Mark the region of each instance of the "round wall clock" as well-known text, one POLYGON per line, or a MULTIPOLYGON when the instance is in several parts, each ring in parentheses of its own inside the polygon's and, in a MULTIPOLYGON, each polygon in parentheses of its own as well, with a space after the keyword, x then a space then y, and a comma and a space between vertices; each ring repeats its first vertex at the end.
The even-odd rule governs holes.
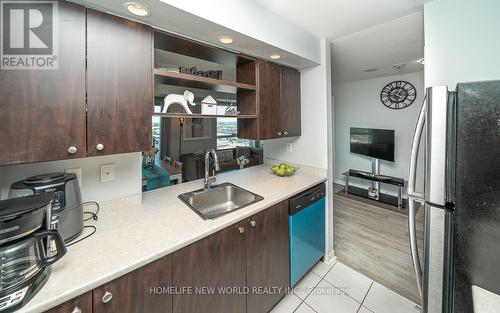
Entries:
POLYGON ((393 81, 385 86, 382 90, 380 94, 380 98, 383 104, 389 108, 394 109, 401 109, 405 108, 409 106, 415 101, 417 94, 416 89, 411 83, 404 81, 393 81))

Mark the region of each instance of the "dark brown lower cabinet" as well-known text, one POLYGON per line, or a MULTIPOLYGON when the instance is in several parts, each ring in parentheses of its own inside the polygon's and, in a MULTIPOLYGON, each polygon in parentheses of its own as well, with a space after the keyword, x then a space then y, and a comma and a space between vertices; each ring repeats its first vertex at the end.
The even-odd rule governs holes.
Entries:
POLYGON ((75 298, 60 305, 52 309, 45 312, 46 313, 92 313, 92 291, 85 294, 75 298))
POLYGON ((248 219, 223 230, 176 252, 173 257, 173 283, 183 294, 173 295, 174 313, 214 312, 225 313, 236 313, 240 312, 255 313, 262 313, 269 312, 283 297, 289 284, 288 211, 288 201, 284 201, 263 211, 248 219), (218 288, 223 288, 221 293, 218 288), (191 294, 186 293, 189 289, 191 294))
POLYGON ((171 313, 172 303, 172 297, 170 293, 164 293, 159 289, 169 288, 172 284, 172 267, 171 256, 169 255, 158 260, 130 273, 116 279, 93 290, 93 313, 171 313))
POLYGON ((246 297, 244 290, 246 283, 246 232, 242 232, 245 222, 241 223, 231 226, 178 251, 173 254, 173 283, 179 292, 173 296, 173 313, 246 313, 246 297))
POLYGON ((288 201, 284 201, 272 207, 259 213, 248 220, 249 230, 247 236, 247 285, 250 289, 247 298, 247 313, 260 313, 269 312, 284 296, 289 285, 289 251, 288 228, 288 201))
POLYGON ((288 201, 284 201, 171 254, 101 286, 86 294, 65 303, 45 313, 73 313, 77 307, 84 313, 236 313, 268 313, 283 298, 289 284, 288 205, 288 201))

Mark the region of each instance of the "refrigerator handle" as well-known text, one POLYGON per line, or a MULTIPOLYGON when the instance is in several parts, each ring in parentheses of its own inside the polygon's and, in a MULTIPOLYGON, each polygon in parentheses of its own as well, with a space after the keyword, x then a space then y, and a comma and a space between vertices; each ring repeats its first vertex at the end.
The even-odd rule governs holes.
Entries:
POLYGON ((421 138, 425 124, 425 120, 427 105, 427 95, 424 95, 422 107, 417 121, 412 144, 410 160, 410 168, 408 186, 407 190, 408 194, 408 230, 410 250, 413 265, 416 276, 416 279, 420 295, 422 298, 422 269, 418 249, 416 230, 416 216, 415 201, 424 202, 424 194, 415 192, 417 161, 418 154, 421 138))
POLYGON ((423 277, 421 264, 418 249, 416 231, 416 220, 415 199, 408 197, 408 229, 410 250, 412 261, 413 267, 415 272, 418 289, 422 299, 422 277, 423 277))
POLYGON ((415 190, 416 178, 417 162, 418 154, 421 138, 425 124, 425 118, 427 106, 427 95, 424 95, 423 103, 417 122, 414 134, 411 151, 410 158, 409 173, 409 177, 407 191, 409 197, 415 198, 415 200, 425 201, 424 197, 424 193, 417 193, 415 190))

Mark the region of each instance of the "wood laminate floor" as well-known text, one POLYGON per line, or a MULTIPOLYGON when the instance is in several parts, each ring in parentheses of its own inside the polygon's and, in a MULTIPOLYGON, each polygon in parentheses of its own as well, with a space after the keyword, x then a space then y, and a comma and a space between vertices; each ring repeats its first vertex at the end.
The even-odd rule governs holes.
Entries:
MULTIPOLYGON (((407 216, 378 206, 379 204, 371 200, 359 200, 337 195, 337 192, 344 188, 340 185, 334 185, 334 248, 337 259, 350 267, 399 294, 417 303, 421 302, 412 265, 409 249, 407 225, 407 216)), ((424 210, 419 209, 417 216, 417 236, 419 244, 419 250, 422 251, 424 210)))

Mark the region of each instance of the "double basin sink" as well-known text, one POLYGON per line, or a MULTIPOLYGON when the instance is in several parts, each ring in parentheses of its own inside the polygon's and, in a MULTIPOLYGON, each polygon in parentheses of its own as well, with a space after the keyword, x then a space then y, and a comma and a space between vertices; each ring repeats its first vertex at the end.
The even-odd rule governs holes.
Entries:
POLYGON ((213 219, 220 216, 237 210, 263 200, 263 197, 230 183, 223 183, 218 185, 214 185, 208 190, 201 189, 179 195, 179 199, 181 200, 201 217, 206 220, 209 219, 213 219))

